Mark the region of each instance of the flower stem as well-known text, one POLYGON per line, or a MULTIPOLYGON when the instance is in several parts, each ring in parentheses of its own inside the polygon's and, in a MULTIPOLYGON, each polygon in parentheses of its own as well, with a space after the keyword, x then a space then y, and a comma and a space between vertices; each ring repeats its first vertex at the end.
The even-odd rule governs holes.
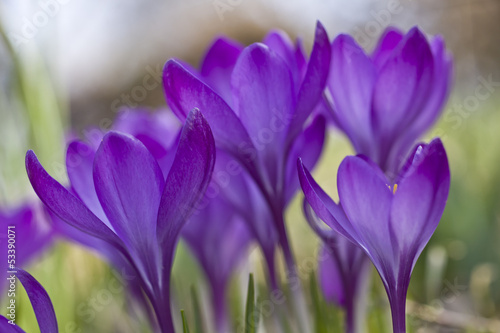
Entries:
POLYGON ((405 291, 400 293, 396 292, 393 296, 389 298, 391 307, 391 311, 393 327, 393 333, 406 333, 406 290, 407 289, 403 288, 405 291))

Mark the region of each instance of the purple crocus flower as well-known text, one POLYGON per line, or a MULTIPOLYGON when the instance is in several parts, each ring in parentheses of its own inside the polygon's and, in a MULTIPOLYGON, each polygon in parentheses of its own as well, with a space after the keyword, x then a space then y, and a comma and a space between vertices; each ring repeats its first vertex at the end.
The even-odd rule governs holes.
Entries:
MULTIPOLYGON (((325 133, 325 120, 320 115, 311 122, 306 122, 321 98, 325 86, 331 51, 327 34, 322 25, 318 23, 313 51, 308 62, 299 43, 295 46, 285 34, 274 32, 268 35, 262 43, 256 43, 244 48, 238 44, 227 40, 217 40, 206 55, 199 73, 175 60, 167 61, 164 70, 163 79, 168 105, 182 121, 193 106, 202 109, 213 131, 218 148, 227 152, 242 165, 253 179, 266 203, 289 269, 294 271, 294 262, 285 227, 283 212, 298 188, 295 170, 295 159, 301 155, 306 165, 313 167, 321 154, 325 133)), ((257 238, 262 248, 272 248, 273 244, 263 244, 266 240, 257 238)))
MULTIPOLYGON (((51 245, 54 233, 50 225, 50 216, 44 208, 42 203, 38 199, 28 201, 16 207, 5 208, 5 207, 0 208, 0 226, 2 230, 0 234, 0 248, 7 253, 9 243, 12 242, 14 247, 12 252, 8 252, 14 256, 8 259, 14 259, 13 265, 19 267, 25 267, 32 260, 36 257, 42 254, 45 249, 51 245)), ((0 263, 3 274, 9 270, 7 266, 8 264, 7 258, 0 263)), ((6 280, 3 277, 0 281, 0 291, 2 290, 6 280)))
MULTIPOLYGON (((15 268, 16 273, 10 276, 9 280, 15 283, 16 279, 19 279, 27 293, 34 310, 35 314, 41 333, 58 333, 58 324, 53 306, 48 294, 38 281, 28 273, 20 268, 15 268)), ((0 331, 3 333, 23 333, 26 332, 16 325, 15 318, 10 318, 9 313, 6 317, 0 315, 0 331)))
POLYGON ((452 60, 450 54, 446 51, 444 42, 441 36, 434 37, 428 41, 422 32, 416 26, 405 35, 394 28, 389 28, 380 40, 375 50, 371 55, 367 55, 349 35, 340 35, 333 41, 330 74, 327 85, 327 90, 335 123, 348 137, 357 153, 366 155, 381 167, 384 172, 391 176, 395 175, 414 143, 437 119, 449 94, 452 74, 452 60))
POLYGON ((234 208, 230 202, 221 195, 211 200, 209 205, 195 212, 182 230, 182 235, 202 267, 210 286, 213 306, 213 310, 217 332, 224 333, 232 332, 226 306, 226 291, 229 280, 237 265, 241 263, 252 239, 250 231, 242 217, 234 208))
MULTIPOLYGON (((364 298, 370 275, 370 265, 369 259, 360 247, 354 244, 349 240, 332 229, 327 227, 316 215, 309 204, 304 200, 303 208, 306 219, 314 231, 323 241, 319 252, 318 275, 320 286, 327 301, 342 307, 345 311, 345 332, 352 333, 362 331, 358 325, 364 321, 363 314, 364 298)), ((341 218, 346 219, 345 214, 341 206, 333 203, 336 207, 336 211, 341 218)))
POLYGON ((339 168, 338 175, 338 188, 340 205, 336 204, 317 184, 302 163, 298 160, 298 167, 300 182, 306 198, 316 214, 330 227, 364 250, 380 274, 388 296, 391 307, 394 333, 405 332, 405 303, 412 270, 420 254, 435 230, 443 213, 448 195, 450 183, 450 173, 446 153, 440 140, 436 139, 428 144, 418 145, 398 174, 394 182, 387 178, 379 167, 365 156, 349 156, 344 159, 339 168))
MULTIPOLYGON (((93 160, 93 183, 95 192, 81 193, 75 196, 51 177, 43 168, 32 151, 27 151, 26 162, 28 176, 35 191, 48 208, 62 220, 74 227, 109 244, 133 267, 140 279, 140 285, 153 307, 159 327, 162 332, 174 332, 170 308, 170 280, 171 268, 178 236, 182 227, 202 197, 210 180, 215 160, 215 145, 210 128, 201 113, 195 109, 189 113, 180 137, 177 151, 168 175, 164 176, 158 163, 149 150, 138 140, 130 136, 116 132, 111 132, 105 135, 93 160)), ((71 179, 80 179, 77 173, 84 169, 73 168, 68 170, 71 179)))

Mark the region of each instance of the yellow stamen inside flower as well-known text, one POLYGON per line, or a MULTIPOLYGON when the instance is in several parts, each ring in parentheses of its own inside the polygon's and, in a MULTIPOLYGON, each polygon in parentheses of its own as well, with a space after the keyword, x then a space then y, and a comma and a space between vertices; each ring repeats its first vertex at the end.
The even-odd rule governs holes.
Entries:
POLYGON ((398 184, 394 184, 393 189, 393 194, 395 194, 397 190, 398 186, 398 184))

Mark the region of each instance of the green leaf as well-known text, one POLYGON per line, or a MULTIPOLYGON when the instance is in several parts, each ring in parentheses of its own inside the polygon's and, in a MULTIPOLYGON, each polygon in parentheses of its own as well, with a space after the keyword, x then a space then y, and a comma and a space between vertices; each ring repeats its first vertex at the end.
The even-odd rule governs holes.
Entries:
POLYGON ((200 306, 199 297, 195 286, 191 286, 191 295, 194 314, 195 320, 195 332, 198 333, 202 333, 203 331, 203 319, 200 306))
POLYGON ((190 333, 187 321, 185 317, 185 315, 184 310, 181 310, 181 314, 183 326, 183 332, 186 333, 190 333))
POLYGON ((258 314, 255 310, 256 306, 255 297, 255 290, 253 274, 249 274, 249 280, 247 296, 245 315, 245 333, 255 333, 257 328, 256 321, 258 314))
POLYGON ((314 319, 315 325, 315 332, 320 333, 327 333, 327 326, 325 318, 323 311, 323 307, 319 298, 317 280, 314 272, 311 272, 310 279, 310 289, 311 297, 313 308, 314 319))

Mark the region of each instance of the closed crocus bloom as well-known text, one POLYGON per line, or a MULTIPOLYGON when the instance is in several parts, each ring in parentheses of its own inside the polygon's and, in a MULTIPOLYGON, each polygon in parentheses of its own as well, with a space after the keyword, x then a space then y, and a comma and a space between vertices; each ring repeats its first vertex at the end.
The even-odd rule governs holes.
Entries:
MULTIPOLYGON (((256 43, 244 48, 236 43, 223 39, 216 41, 205 57, 201 71, 197 72, 175 60, 168 61, 164 70, 163 78, 168 105, 182 121, 190 109, 197 107, 202 110, 213 131, 217 147, 227 152, 244 167, 257 186, 272 215, 272 223, 278 235, 288 267, 294 270, 294 262, 286 232, 283 213, 299 186, 295 172, 295 159, 301 155, 306 165, 313 167, 319 158, 325 135, 325 120, 320 115, 308 123, 309 117, 321 98, 327 78, 330 58, 330 49, 328 37, 323 27, 318 23, 314 47, 308 62, 305 57, 300 46, 294 44, 283 34, 273 32, 266 37, 263 43, 256 43)), ((264 240, 258 237, 259 244, 265 247, 264 240)))
POLYGON ((450 183, 450 174, 446 153, 439 138, 427 144, 418 145, 396 177, 394 182, 388 179, 377 165, 364 156, 350 156, 345 158, 339 167, 338 176, 338 189, 340 202, 345 215, 341 214, 340 209, 317 184, 302 164, 298 162, 300 182, 306 198, 316 214, 330 227, 364 250, 380 274, 390 302, 393 321, 394 332, 400 333, 406 331, 405 318, 405 307, 406 297, 412 271, 417 260, 436 228, 444 210, 448 195, 450 183))
MULTIPOLYGON (((117 132, 110 132, 106 134, 93 158, 93 173, 92 182, 95 193, 87 191, 87 187, 82 184, 81 191, 74 195, 50 176, 43 168, 32 151, 26 154, 26 167, 31 184, 42 201, 56 216, 73 227, 105 242, 133 268, 138 279, 138 284, 148 298, 154 310, 159 329, 163 332, 174 332, 170 308, 170 278, 172 262, 179 233, 182 227, 202 197, 211 178, 215 159, 215 146, 210 128, 199 110, 192 110, 189 114, 180 136, 176 153, 168 173, 164 176, 158 162, 142 142, 131 136, 117 132)), ((88 180, 87 168, 73 168, 67 169, 74 189, 77 180, 81 181, 88 180)), ((92 150, 82 151, 75 149, 75 154, 93 154, 92 150)))
POLYGON ((340 35, 333 41, 330 74, 327 85, 327 90, 335 123, 348 137, 357 153, 370 157, 388 176, 394 176, 415 142, 436 121, 442 110, 450 91, 452 74, 452 58, 446 50, 442 37, 437 36, 428 40, 416 26, 405 35, 394 28, 389 28, 382 37, 372 55, 367 55, 349 35, 340 35))

